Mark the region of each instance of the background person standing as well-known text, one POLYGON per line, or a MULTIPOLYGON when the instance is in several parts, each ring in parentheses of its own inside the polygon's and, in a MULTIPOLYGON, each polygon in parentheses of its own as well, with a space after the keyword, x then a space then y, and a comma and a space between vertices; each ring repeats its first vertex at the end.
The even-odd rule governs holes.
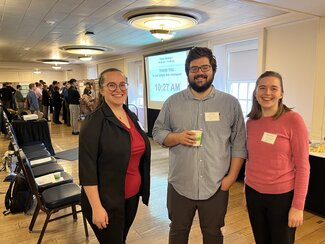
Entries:
POLYGON ((35 112, 36 114, 40 111, 39 109, 39 105, 37 97, 35 93, 35 87, 36 89, 35 83, 30 83, 29 86, 29 90, 26 97, 27 100, 29 105, 29 109, 33 115, 35 112))
POLYGON ((70 122, 72 129, 72 135, 78 135, 79 133, 79 126, 78 124, 80 116, 80 94, 78 90, 77 89, 77 83, 76 79, 70 79, 69 82, 70 86, 68 90, 68 95, 67 100, 69 105, 70 117, 70 122))
POLYGON ((24 109, 24 103, 25 99, 22 94, 21 92, 22 88, 22 86, 21 85, 17 85, 17 88, 15 94, 15 98, 17 106, 18 114, 18 116, 19 114, 20 116, 24 109))

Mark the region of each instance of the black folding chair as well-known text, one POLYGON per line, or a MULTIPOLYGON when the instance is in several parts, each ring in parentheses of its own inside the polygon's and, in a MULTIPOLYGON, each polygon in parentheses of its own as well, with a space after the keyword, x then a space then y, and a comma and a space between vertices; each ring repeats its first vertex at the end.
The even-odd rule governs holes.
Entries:
MULTIPOLYGON (((22 169, 29 185, 32 193, 36 197, 37 203, 31 222, 29 226, 29 230, 32 231, 40 210, 41 210, 46 214, 46 218, 41 232, 37 244, 41 243, 47 227, 48 223, 72 215, 74 220, 77 221, 77 213, 81 212, 81 210, 76 211, 76 207, 78 204, 81 208, 81 190, 80 186, 74 183, 69 183, 49 188, 40 193, 36 182, 34 177, 33 172, 23 151, 20 148, 18 155, 18 159, 22 165, 22 169), (69 207, 72 207, 72 212, 51 219, 52 214, 69 207)), ((83 220, 86 239, 88 239, 88 229, 85 217, 83 216, 83 220)))
MULTIPOLYGON (((31 164, 32 169, 35 177, 38 177, 57 172, 62 172, 64 171, 63 167, 59 164, 57 162, 55 158, 50 156, 48 155, 50 154, 45 154, 43 158, 40 158, 34 159, 28 162, 34 162, 36 161, 33 165, 31 164), (38 162, 37 161, 41 161, 43 159, 43 163, 36 163, 38 162)), ((14 149, 16 145, 19 149, 17 140, 16 140, 13 132, 11 127, 7 125, 7 130, 11 145, 14 149)), ((15 171, 17 173, 19 172, 21 168, 17 167, 15 171)), ((25 154, 28 159, 30 159, 26 154, 25 154)), ((10 124, 9 122, 6 124, 10 124)))

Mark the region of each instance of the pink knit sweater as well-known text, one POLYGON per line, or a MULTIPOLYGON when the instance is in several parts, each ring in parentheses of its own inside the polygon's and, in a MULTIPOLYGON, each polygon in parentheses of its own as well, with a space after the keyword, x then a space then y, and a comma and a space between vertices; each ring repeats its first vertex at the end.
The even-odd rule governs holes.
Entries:
POLYGON ((275 120, 271 117, 264 117, 258 120, 248 120, 247 125, 247 136, 248 158, 246 168, 245 183, 252 188, 261 193, 270 194, 279 194, 288 192, 294 189, 294 195, 292 207, 300 210, 304 209, 304 205, 308 187, 310 166, 309 161, 308 133, 304 122, 301 116, 295 112, 291 111, 285 113, 279 118, 275 120), (269 139, 265 139, 267 134, 269 139), (271 142, 275 139, 274 143, 271 142))

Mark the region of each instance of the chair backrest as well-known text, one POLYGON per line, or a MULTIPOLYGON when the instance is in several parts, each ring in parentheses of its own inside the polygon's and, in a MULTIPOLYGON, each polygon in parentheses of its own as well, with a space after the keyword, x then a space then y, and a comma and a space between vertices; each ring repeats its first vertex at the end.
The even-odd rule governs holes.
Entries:
POLYGON ((6 124, 7 131, 10 137, 10 139, 14 140, 17 144, 18 146, 19 144, 17 138, 17 137, 13 128, 12 124, 9 122, 6 124), (11 138, 12 137, 14 138, 11 138))
POLYGON ((17 154, 18 159, 18 163, 19 165, 22 169, 28 183, 31 191, 32 193, 36 198, 41 207, 42 206, 42 202, 39 194, 38 187, 37 183, 36 183, 34 175, 28 159, 22 149, 18 149, 18 153, 15 151, 17 154))
POLYGON ((5 123, 9 122, 8 116, 7 115, 4 109, 3 108, 5 107, 1 106, 2 110, 2 112, 4 120, 5 123))

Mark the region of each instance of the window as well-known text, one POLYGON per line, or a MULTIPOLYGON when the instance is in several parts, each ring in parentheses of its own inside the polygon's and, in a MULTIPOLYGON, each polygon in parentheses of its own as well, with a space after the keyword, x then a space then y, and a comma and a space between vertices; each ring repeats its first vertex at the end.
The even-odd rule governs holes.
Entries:
POLYGON ((251 109, 252 103, 252 96, 257 76, 257 65, 258 59, 257 40, 250 40, 241 42, 215 46, 214 51, 217 58, 218 68, 214 82, 215 87, 220 90, 228 93, 234 96, 238 99, 245 117, 251 109))
POLYGON ((136 113, 141 124, 144 128, 146 132, 147 130, 146 115, 146 111, 144 105, 145 94, 144 93, 144 87, 143 68, 142 61, 140 60, 135 60, 137 61, 132 61, 128 62, 128 101, 129 109, 136 113))

